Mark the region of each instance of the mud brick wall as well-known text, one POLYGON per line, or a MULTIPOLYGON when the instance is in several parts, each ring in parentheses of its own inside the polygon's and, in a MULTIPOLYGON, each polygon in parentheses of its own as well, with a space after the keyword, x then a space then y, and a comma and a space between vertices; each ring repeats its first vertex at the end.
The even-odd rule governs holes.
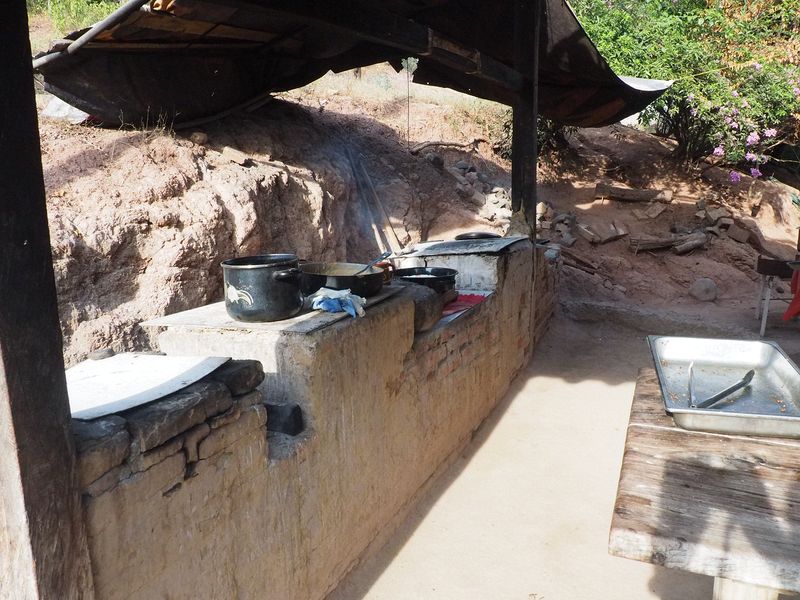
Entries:
POLYGON ((241 390, 254 385, 256 377, 246 378, 250 385, 233 390, 225 382, 206 380, 157 404, 180 407, 180 419, 168 411, 145 407, 109 421, 95 437, 85 435, 81 454, 96 597, 105 599, 212 598, 307 600, 323 599, 358 561, 366 549, 380 544, 414 503, 426 483, 463 449, 476 429, 506 393, 515 375, 526 365, 534 349, 534 336, 546 326, 534 317, 546 319, 552 310, 552 287, 547 302, 537 303, 535 286, 552 284, 549 272, 536 270, 532 245, 524 243, 491 261, 496 288, 486 301, 454 322, 414 335, 414 302, 398 296, 371 307, 364 319, 347 319, 309 334, 263 335, 250 331, 169 328, 158 339, 165 353, 221 355, 260 361, 266 373, 259 392, 241 390), (295 437, 270 430, 263 402, 296 402, 302 408, 306 429, 295 437), (103 452, 94 451, 94 440, 102 440, 103 452))

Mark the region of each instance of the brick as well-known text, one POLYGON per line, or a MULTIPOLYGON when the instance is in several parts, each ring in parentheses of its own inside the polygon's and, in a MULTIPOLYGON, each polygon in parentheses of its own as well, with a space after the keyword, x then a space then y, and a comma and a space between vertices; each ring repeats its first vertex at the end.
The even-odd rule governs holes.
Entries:
POLYGON ((233 396, 243 395, 256 389, 264 379, 265 375, 261 363, 255 360, 231 360, 219 367, 213 372, 205 377, 203 381, 216 381, 225 384, 228 388, 233 396))
POLYGON ((217 382, 198 382, 181 391, 149 404, 129 411, 125 414, 134 447, 141 452, 154 448, 214 416, 227 410, 232 404, 232 399, 228 389, 224 384, 217 382))
POLYGON ((115 467, 121 465, 130 454, 130 437, 126 427, 126 421, 121 416, 109 416, 89 421, 72 420, 72 431, 77 453, 77 463, 79 483, 81 487, 85 487, 98 479, 115 467))
POLYGON ((242 412, 241 417, 235 422, 211 431, 209 435, 200 442, 198 449, 199 460, 204 460, 220 452, 238 441, 249 433, 262 427, 266 424, 267 416, 266 408, 262 405, 255 405, 242 412))

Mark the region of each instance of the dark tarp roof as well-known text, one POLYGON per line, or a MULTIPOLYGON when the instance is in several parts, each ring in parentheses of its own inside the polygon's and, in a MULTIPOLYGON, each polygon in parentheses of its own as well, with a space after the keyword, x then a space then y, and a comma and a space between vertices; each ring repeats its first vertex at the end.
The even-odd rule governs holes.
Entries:
MULTIPOLYGON (((392 0, 365 2, 354 0, 154 0, 101 34, 74 54, 67 54, 39 67, 49 91, 71 104, 108 123, 155 121, 158 117, 174 123, 214 115, 269 92, 285 91, 309 83, 331 70, 338 71, 388 61, 398 67, 400 58, 416 55, 421 59, 413 80, 458 90, 502 103, 513 104, 522 78, 514 69, 514 0, 392 0)), ((540 40, 539 113, 563 123, 581 126, 608 125, 641 110, 667 88, 668 83, 617 77, 589 39, 564 0, 543 0, 545 16, 540 40)), ((49 52, 63 50, 63 42, 49 52)), ((72 40, 84 32, 69 35, 72 40)))

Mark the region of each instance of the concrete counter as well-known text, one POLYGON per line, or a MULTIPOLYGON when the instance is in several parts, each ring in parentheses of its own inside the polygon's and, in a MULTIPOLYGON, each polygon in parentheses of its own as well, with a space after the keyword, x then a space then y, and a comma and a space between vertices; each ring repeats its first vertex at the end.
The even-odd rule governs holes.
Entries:
POLYGON ((407 298, 390 297, 369 307, 364 319, 343 319, 306 331, 258 327, 215 327, 176 315, 158 321, 160 349, 169 354, 221 355, 260 361, 265 374, 260 402, 300 404, 306 421, 306 430, 296 437, 267 431, 261 411, 250 409, 254 416, 194 462, 191 469, 168 458, 98 494, 85 496, 97 598, 209 597, 230 598, 318 599, 330 592, 371 544, 379 544, 411 505, 425 483, 460 450, 505 393, 512 380, 528 360, 553 308, 552 274, 528 242, 492 257, 496 287, 486 301, 455 321, 414 336, 414 303, 407 298))

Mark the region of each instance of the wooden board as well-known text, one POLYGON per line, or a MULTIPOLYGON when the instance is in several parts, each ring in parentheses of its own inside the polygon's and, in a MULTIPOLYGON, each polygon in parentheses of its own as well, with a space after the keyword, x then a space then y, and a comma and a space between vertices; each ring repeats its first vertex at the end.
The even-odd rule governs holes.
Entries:
MULTIPOLYGON (((346 313, 331 313, 306 309, 294 318, 271 322, 243 322, 234 320, 227 314, 224 301, 143 322, 141 325, 147 327, 184 327, 206 329, 243 330, 257 332, 308 334, 328 326, 345 318, 352 318, 346 313)), ((398 293, 403 287, 398 285, 383 286, 380 293, 367 299, 366 310, 398 293)))
POLYGON ((194 383, 228 361, 229 357, 171 356, 125 353, 101 360, 89 360, 81 362, 66 371, 67 385, 72 416, 77 419, 95 419, 106 415, 120 412, 159 399, 194 383))
POLYGON ((609 543, 609 551, 615 555, 707 575, 779 589, 800 592, 800 440, 748 437, 689 431, 677 428, 665 413, 654 369, 641 371, 634 396, 609 543))

